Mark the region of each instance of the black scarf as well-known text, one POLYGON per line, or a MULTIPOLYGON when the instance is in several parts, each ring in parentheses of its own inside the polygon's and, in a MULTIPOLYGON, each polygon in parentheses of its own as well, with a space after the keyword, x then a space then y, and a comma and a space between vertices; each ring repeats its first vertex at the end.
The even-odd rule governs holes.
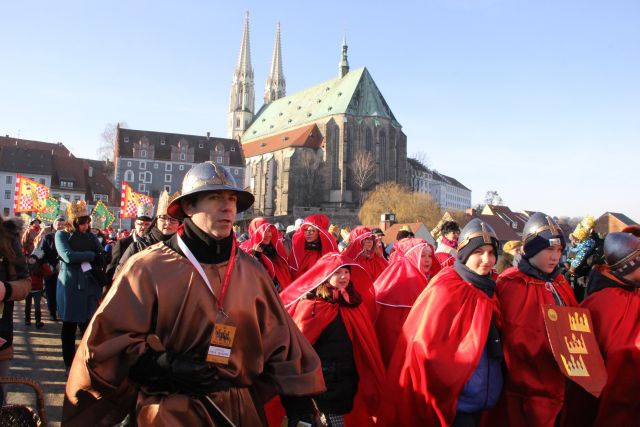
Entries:
MULTIPOLYGON (((495 281, 491 278, 491 274, 483 276, 479 275, 471 270, 459 260, 456 260, 454 264, 454 269, 460 276, 463 280, 470 283, 491 298, 494 294, 496 285, 495 281)), ((488 333, 486 345, 488 349, 488 356, 493 359, 502 359, 503 356, 501 338, 492 316, 488 333)))
POLYGON ((619 283, 604 275, 594 267, 589 274, 587 281, 587 295, 590 295, 601 290, 608 288, 621 288, 627 291, 633 292, 636 288, 635 286, 627 281, 616 276, 617 279, 622 281, 624 283, 619 283))
POLYGON ((150 240, 155 243, 156 242, 165 241, 169 239, 173 236, 173 234, 169 235, 164 235, 161 230, 156 227, 154 227, 149 233, 149 234, 151 238, 150 240))
POLYGON ((175 251, 184 256, 184 254, 179 248, 177 244, 177 236, 178 234, 193 254, 198 262, 208 264, 217 264, 227 261, 230 257, 233 238, 232 232, 228 237, 219 240, 209 235, 197 227, 190 218, 186 218, 176 234, 165 243, 175 251))
POLYGON ((321 249, 321 241, 319 238, 318 240, 313 242, 309 242, 305 241, 305 249, 308 250, 315 250, 320 251, 321 249))
POLYGON ((552 272, 548 274, 541 271, 532 265, 529 260, 523 257, 519 262, 517 267, 519 271, 529 276, 542 280, 546 282, 553 282, 559 273, 561 267, 557 266, 552 272))
POLYGON ((266 256, 270 258, 273 258, 276 253, 276 251, 272 244, 270 243, 266 245, 263 245, 262 248, 262 253, 266 256))

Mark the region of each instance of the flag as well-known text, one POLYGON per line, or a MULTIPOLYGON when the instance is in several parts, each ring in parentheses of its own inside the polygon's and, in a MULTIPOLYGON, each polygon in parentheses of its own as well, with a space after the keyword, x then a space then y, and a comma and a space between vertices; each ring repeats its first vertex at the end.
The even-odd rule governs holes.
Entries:
POLYGON ((24 177, 18 174, 16 181, 14 204, 14 213, 23 212, 44 212, 46 208, 46 203, 50 192, 48 187, 33 180, 24 177))
POLYGON ((44 211, 37 213, 36 217, 42 221, 48 221, 52 222, 59 216, 60 212, 60 202, 52 197, 48 197, 46 201, 46 206, 44 211))
POLYGON ((127 183, 123 181, 122 183, 120 217, 123 218, 135 218, 137 215, 137 209, 140 204, 149 204, 153 205, 153 198, 149 196, 133 191, 127 183))
POLYGON ((115 217, 109 210, 105 204, 100 199, 93 210, 91 214, 92 222, 92 226, 101 229, 105 229, 109 227, 114 221, 115 217))

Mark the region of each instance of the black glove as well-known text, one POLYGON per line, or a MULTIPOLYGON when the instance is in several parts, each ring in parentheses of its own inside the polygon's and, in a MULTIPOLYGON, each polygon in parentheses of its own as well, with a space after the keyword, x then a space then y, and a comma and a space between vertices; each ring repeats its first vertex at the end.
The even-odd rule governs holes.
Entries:
POLYGON ((192 353, 180 354, 174 354, 169 351, 160 353, 150 349, 131 367, 129 376, 134 382, 148 387, 150 391, 159 391, 174 392, 191 395, 206 395, 229 387, 226 381, 219 381, 218 370, 205 362, 202 357, 192 353))

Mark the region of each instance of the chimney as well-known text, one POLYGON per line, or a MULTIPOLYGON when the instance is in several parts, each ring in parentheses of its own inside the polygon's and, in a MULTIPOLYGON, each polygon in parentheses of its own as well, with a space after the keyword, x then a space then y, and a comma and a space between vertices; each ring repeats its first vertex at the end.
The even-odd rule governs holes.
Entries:
POLYGON ((206 135, 207 141, 210 137, 210 132, 208 131, 207 130, 206 135))
POLYGON ((476 209, 470 208, 469 208, 465 210, 465 213, 471 216, 475 216, 476 214, 476 209))
POLYGON ((396 223, 396 217, 395 213, 388 212, 381 214, 381 215, 379 227, 382 231, 386 231, 388 229, 394 224, 396 223))

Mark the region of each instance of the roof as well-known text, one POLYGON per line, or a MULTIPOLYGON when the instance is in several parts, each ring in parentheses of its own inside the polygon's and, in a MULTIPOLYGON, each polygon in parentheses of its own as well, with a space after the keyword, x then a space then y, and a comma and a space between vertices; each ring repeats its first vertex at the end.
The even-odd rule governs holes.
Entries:
POLYGON ((452 177, 447 176, 435 170, 432 170, 433 180, 436 181, 440 181, 453 186, 470 191, 472 191, 471 190, 452 177))
POLYGON ((613 216, 626 225, 634 225, 638 224, 637 222, 631 219, 627 216, 621 213, 610 212, 606 212, 605 215, 608 214, 613 216))
POLYGON ((486 205, 485 208, 491 211, 509 225, 516 224, 516 229, 518 232, 522 232, 526 223, 530 219, 523 213, 517 212, 513 212, 508 206, 498 205, 486 205))
POLYGON ((391 119, 395 122, 394 116, 366 68, 361 68, 348 73, 343 77, 335 78, 274 101, 262 107, 255 117, 252 123, 242 136, 243 143, 292 128, 315 122, 322 118, 339 114, 345 114, 357 116, 373 116, 391 119))
POLYGON ((425 225, 419 222, 420 223, 407 223, 403 224, 397 223, 392 225, 386 230, 384 230, 384 236, 381 241, 386 245, 388 245, 396 240, 396 236, 402 227, 408 226, 415 235, 422 226, 427 233, 429 232, 425 225))
POLYGON ((53 156, 53 167, 51 183, 51 188, 62 189, 59 181, 72 181, 74 184, 72 190, 75 191, 87 191, 87 183, 85 177, 85 163, 82 159, 65 156, 53 156))
POLYGON ((251 142, 243 144, 244 155, 248 158, 290 147, 319 148, 323 140, 321 133, 315 124, 311 124, 255 140, 251 142))
POLYGON ((50 150, 42 150, 17 146, 10 145, 0 147, 0 170, 6 172, 13 172, 23 174, 29 174, 50 175, 52 170, 52 155, 50 150))
POLYGON ((20 138, 14 138, 7 135, 3 137, 0 136, 0 147, 17 146, 28 149, 46 150, 59 155, 72 155, 68 149, 65 145, 60 142, 56 143, 51 143, 39 141, 19 139, 20 138))
POLYGON ((239 167, 244 165, 244 161, 239 142, 233 139, 193 135, 119 128, 117 135, 117 149, 118 157, 133 157, 133 146, 146 137, 149 143, 154 146, 155 152, 154 158, 149 160, 171 160, 172 146, 177 147, 179 142, 185 140, 188 144, 190 149, 194 149, 194 163, 201 163, 211 159, 211 151, 220 143, 224 145, 225 152, 229 152, 230 157, 229 160, 231 166, 239 167), (230 150, 234 146, 234 151, 230 150))
POLYGON ((596 224, 595 229, 598 233, 605 234, 612 232, 618 232, 623 230, 626 226, 639 224, 627 216, 621 213, 610 212, 606 212, 599 217, 596 224))

